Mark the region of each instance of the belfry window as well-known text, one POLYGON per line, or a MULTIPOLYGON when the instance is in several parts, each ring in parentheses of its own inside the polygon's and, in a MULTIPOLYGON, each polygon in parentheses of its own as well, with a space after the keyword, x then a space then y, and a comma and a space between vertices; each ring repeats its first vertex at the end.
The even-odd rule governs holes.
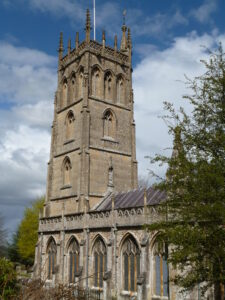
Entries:
POLYGON ((112 87, 112 77, 111 73, 108 72, 105 76, 104 84, 105 98, 105 99, 110 100, 112 100, 112 96, 113 92, 112 87))
POLYGON ((92 95, 98 97, 100 97, 100 72, 98 68, 94 68, 93 72, 92 73, 92 95))
POLYGON ((158 243, 155 244, 154 255, 154 267, 155 265, 154 271, 155 291, 155 295, 162 297, 168 297, 168 272, 167 255, 165 250, 165 246, 158 243))
POLYGON ((67 113, 66 122, 66 138, 67 140, 71 140, 74 136, 74 122, 75 120, 74 115, 72 111, 69 111, 68 115, 67 113))
POLYGON ((69 158, 68 157, 64 160, 63 167, 63 185, 66 186, 70 185, 71 183, 71 172, 72 166, 69 158))
POLYGON ((55 241, 52 238, 49 244, 47 249, 48 261, 48 279, 52 279, 54 272, 55 274, 56 260, 56 256, 57 250, 55 241))
POLYGON ((73 74, 71 78, 70 85, 70 102, 74 102, 73 101, 75 98, 75 74, 73 74))
POLYGON ((69 282, 74 284, 76 276, 78 276, 79 268, 79 245, 77 241, 73 238, 70 244, 69 249, 69 282))
POLYGON ((106 247, 102 239, 98 238, 96 242, 95 243, 93 251, 94 261, 94 286, 97 287, 102 288, 103 286, 103 276, 107 268, 107 256, 106 247))
POLYGON ((123 271, 123 280, 124 290, 132 292, 136 292, 137 290, 137 279, 140 273, 140 251, 135 240, 131 237, 128 237, 125 241, 122 249, 123 271))
POLYGON ((64 79, 62 89, 62 100, 63 106, 66 106, 67 104, 68 88, 67 81, 68 80, 64 79))
POLYGON ((105 113, 103 118, 104 122, 104 137, 109 137, 114 138, 115 136, 115 126, 116 126, 115 122, 115 118, 113 114, 110 110, 107 110, 105 113))
POLYGON ((123 103, 124 101, 124 91, 125 93, 124 85, 124 81, 122 77, 123 76, 119 76, 117 80, 117 102, 119 103, 123 103))
POLYGON ((83 96, 83 79, 84 77, 83 68, 81 68, 79 73, 78 82, 78 98, 82 98, 83 96))

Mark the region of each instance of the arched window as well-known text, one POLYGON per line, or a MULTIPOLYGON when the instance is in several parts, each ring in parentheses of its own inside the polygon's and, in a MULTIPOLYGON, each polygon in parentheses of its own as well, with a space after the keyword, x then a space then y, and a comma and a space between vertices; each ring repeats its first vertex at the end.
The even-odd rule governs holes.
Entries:
POLYGON ((112 100, 113 96, 112 80, 112 76, 110 72, 107 72, 105 76, 104 83, 105 99, 110 100, 112 100))
POLYGON ((70 185, 71 183, 71 172, 72 166, 69 158, 68 157, 64 160, 63 167, 63 185, 66 186, 70 185))
POLYGON ((122 77, 123 76, 119 76, 117 80, 117 102, 120 103, 124 103, 125 92, 124 81, 122 77))
POLYGON ((94 264, 94 286, 102 288, 103 286, 103 275, 105 271, 106 273, 107 267, 107 254, 106 247, 104 243, 101 238, 98 238, 95 243, 94 246, 93 250, 94 264))
POLYGON ((79 245, 75 238, 73 238, 70 243, 69 248, 69 281, 70 283, 74 283, 75 281, 75 277, 78 276, 79 268, 79 245))
POLYGON ((84 72, 82 67, 79 72, 78 81, 78 98, 82 98, 83 96, 83 84, 84 72))
POLYGON ((63 107, 67 105, 68 88, 67 80, 65 79, 63 80, 62 93, 62 103, 63 103, 62 105, 63 107))
POLYGON ((70 102, 72 103, 75 99, 75 74, 73 73, 71 77, 70 84, 70 102))
POLYGON ((100 97, 101 93, 100 80, 100 71, 96 66, 93 70, 92 75, 92 95, 96 97, 100 97))
POLYGON ((111 111, 112 110, 107 110, 104 115, 103 119, 104 123, 104 137, 109 137, 114 138, 115 136, 116 122, 115 117, 111 111))
POLYGON ((48 279, 52 279, 53 275, 55 272, 56 263, 56 259, 57 249, 55 241, 52 238, 49 243, 47 248, 48 262, 48 279))
POLYGON ((66 138, 67 140, 71 140, 74 136, 74 123, 75 119, 74 115, 72 111, 69 111, 68 115, 67 113, 66 122, 66 138))
POLYGON ((137 291, 137 279, 140 273, 140 251, 138 247, 136 242, 133 237, 129 236, 125 241, 122 248, 123 269, 123 280, 124 290, 133 292, 137 291))
POLYGON ((154 291, 155 295, 162 297, 168 297, 168 270, 167 257, 167 253, 165 245, 161 243, 156 243, 154 247, 154 287, 155 287, 154 291))

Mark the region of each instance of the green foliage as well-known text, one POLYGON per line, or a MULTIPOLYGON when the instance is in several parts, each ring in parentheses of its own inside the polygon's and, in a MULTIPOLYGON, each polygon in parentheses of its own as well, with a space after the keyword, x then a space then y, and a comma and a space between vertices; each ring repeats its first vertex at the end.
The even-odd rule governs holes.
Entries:
POLYGON ((6 230, 4 228, 3 222, 3 218, 0 214, 0 257, 5 256, 6 254, 6 230))
POLYGON ((44 200, 44 196, 34 202, 30 208, 26 208, 25 211, 24 216, 19 226, 18 231, 18 236, 15 236, 15 241, 14 254, 16 255, 18 248, 18 253, 21 258, 25 263, 29 265, 33 264, 34 260, 35 250, 35 246, 37 242, 38 236, 38 229, 39 211, 43 209, 44 200))
MULTIPOLYGON (((157 187, 167 192, 167 201, 160 206, 160 211, 162 215, 162 220, 150 226, 150 230, 159 230, 161 234, 161 239, 171 245, 169 253, 169 260, 179 271, 178 275, 173 278, 174 282, 187 290, 192 288, 201 283, 203 295, 207 288, 225 285, 225 232, 224 228, 225 220, 225 58, 221 45, 216 52, 210 54, 209 62, 202 60, 207 72, 193 80, 187 79, 187 85, 192 91, 190 95, 184 97, 192 106, 194 111, 188 116, 182 107, 177 113, 171 103, 165 103, 165 108, 169 113, 165 118, 175 120, 176 125, 169 125, 169 132, 174 136, 174 147, 172 157, 157 155, 151 162, 165 163, 169 166, 166 179, 159 183, 157 187)), ((216 299, 222 299, 221 295, 216 299)))
POLYGON ((0 258, 0 298, 4 300, 5 299, 9 299, 16 294, 17 289, 16 284, 16 273, 14 269, 13 263, 4 258, 0 258))
POLYGON ((18 243, 19 233, 19 229, 17 229, 17 231, 13 234, 12 241, 8 246, 8 250, 7 248, 8 253, 8 257, 10 260, 10 261, 23 264, 25 264, 28 262, 25 259, 21 258, 20 253, 19 255, 18 243))

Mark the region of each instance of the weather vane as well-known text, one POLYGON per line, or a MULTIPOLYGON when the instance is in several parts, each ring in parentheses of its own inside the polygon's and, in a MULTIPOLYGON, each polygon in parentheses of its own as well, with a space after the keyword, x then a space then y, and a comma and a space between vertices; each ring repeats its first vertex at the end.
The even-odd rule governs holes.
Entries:
POLYGON ((123 14, 123 25, 125 25, 125 20, 126 22, 125 18, 126 20, 126 13, 127 13, 126 9, 124 9, 123 14))

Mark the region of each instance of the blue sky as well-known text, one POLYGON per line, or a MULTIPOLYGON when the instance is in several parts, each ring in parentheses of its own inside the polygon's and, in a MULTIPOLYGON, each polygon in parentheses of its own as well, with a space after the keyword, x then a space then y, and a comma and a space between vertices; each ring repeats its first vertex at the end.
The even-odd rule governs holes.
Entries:
MULTIPOLYGON (((53 112, 53 101, 57 77, 57 50, 60 30, 64 32, 64 45, 66 49, 68 37, 74 43, 76 30, 80 32, 80 41, 84 38, 85 8, 92 8, 92 0, 0 0, 0 168, 1 172, 0 183, 0 212, 4 216, 5 226, 8 230, 10 236, 23 216, 24 207, 37 197, 45 194, 46 174, 46 167, 49 156, 50 140, 50 129, 53 112)), ((221 0, 118 0, 110 1, 96 0, 97 41, 101 39, 101 31, 106 29, 106 43, 112 46, 115 33, 121 39, 122 11, 127 9, 126 22, 131 29, 133 44, 133 78, 137 143, 137 153, 140 177, 147 177, 149 165, 144 156, 162 152, 171 145, 171 139, 168 135, 166 125, 158 116, 163 114, 163 100, 174 102, 175 107, 184 106, 189 109, 182 99, 182 95, 187 92, 183 83, 184 74, 193 77, 201 74, 204 70, 199 60, 207 57, 206 48, 214 49, 220 40, 225 45, 225 32, 224 21, 225 1, 221 0)), ((158 170, 154 165, 152 169, 163 175, 163 170, 158 170)))

